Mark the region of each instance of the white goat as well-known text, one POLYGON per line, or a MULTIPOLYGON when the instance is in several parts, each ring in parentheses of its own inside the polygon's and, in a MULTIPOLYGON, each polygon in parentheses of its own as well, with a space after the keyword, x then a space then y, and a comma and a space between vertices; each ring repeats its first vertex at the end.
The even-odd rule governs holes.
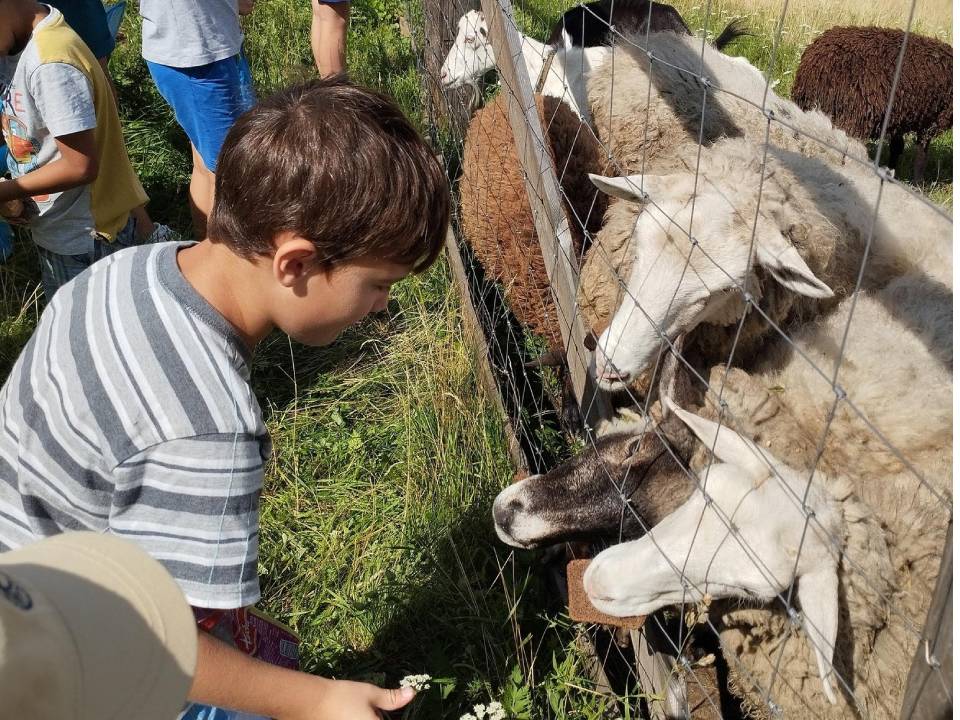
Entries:
POLYGON ((616 616, 646 615, 669 605, 699 601, 706 595, 769 601, 783 594, 795 583, 804 626, 812 645, 825 696, 836 704, 832 664, 838 624, 838 548, 843 539, 842 514, 837 502, 824 490, 820 473, 797 472, 735 431, 685 411, 666 399, 667 405, 713 453, 718 460, 699 474, 700 489, 642 539, 605 549, 590 563, 583 582, 591 602, 601 611, 616 616), (796 498, 806 498, 802 511, 791 511, 801 503, 796 498), (806 523, 806 513, 813 513, 817 522, 806 523))
MULTIPOLYGON (((441 68, 440 79, 445 88, 454 88, 466 85, 476 86, 486 72, 497 67, 494 51, 488 36, 488 27, 481 11, 471 10, 464 14, 458 22, 457 36, 441 68)), ((541 91, 544 95, 561 99, 582 119, 589 122, 585 76, 611 53, 610 46, 585 48, 574 46, 556 51, 541 91)), ((520 33, 522 60, 531 83, 535 87, 553 50, 550 46, 520 33)))

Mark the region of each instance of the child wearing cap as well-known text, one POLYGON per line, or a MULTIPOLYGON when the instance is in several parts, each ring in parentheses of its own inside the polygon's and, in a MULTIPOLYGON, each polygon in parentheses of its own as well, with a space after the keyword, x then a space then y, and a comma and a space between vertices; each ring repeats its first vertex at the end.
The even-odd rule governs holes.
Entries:
POLYGON ((173 110, 177 121, 190 140, 193 164, 189 192, 195 237, 203 237, 213 202, 218 156, 225 137, 235 120, 254 103, 254 93, 249 69, 242 51, 243 33, 240 25, 238 0, 141 0, 140 11, 142 18, 142 55, 160 93, 173 110))
POLYGON ((22 200, 22 212, 10 220, 29 226, 40 253, 42 285, 48 301, 58 288, 96 261, 122 247, 157 239, 155 232, 166 235, 170 230, 147 221, 137 222, 130 213, 148 200, 127 156, 117 111, 109 84, 97 60, 56 9, 32 0, 0 0, 0 126, 9 150, 8 169, 13 179, 0 182, 0 203, 22 200))
MULTIPOLYGON (((239 118, 224 142, 207 238, 196 244, 166 243, 125 250, 92 267, 53 298, 0 394, 0 551, 73 528, 118 534, 136 541, 170 570, 194 608, 231 609, 251 605, 259 599, 257 571, 258 504, 270 442, 250 380, 251 355, 258 342, 276 327, 304 345, 330 344, 344 328, 386 307, 391 285, 410 273, 425 270, 439 255, 447 227, 449 192, 444 174, 429 148, 391 100, 334 77, 281 91, 239 118)), ((411 691, 383 690, 367 684, 328 680, 267 665, 201 633, 192 701, 279 718, 376 718, 378 710, 398 709, 412 698, 411 691)))
POLYGON ((171 720, 182 707, 192 681, 196 660, 197 636, 189 606, 170 574, 143 550, 128 540, 92 532, 67 532, 0 555, 0 685, 4 718, 99 720, 128 717, 144 720, 171 720))

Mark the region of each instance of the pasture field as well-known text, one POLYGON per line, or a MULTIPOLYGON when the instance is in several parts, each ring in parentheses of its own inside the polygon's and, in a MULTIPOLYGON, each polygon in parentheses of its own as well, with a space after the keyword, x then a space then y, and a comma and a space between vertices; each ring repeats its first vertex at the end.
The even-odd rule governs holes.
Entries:
MULTIPOLYGON (((393 684, 409 673, 429 673, 435 682, 405 713, 406 717, 458 718, 478 703, 502 702, 509 718, 615 718, 612 702, 593 690, 575 641, 575 629, 543 588, 537 556, 513 553, 495 539, 490 516, 491 500, 512 476, 499 417, 482 393, 463 333, 458 297, 443 261, 426 273, 401 283, 387 313, 350 331, 332 347, 318 350, 296 346, 280 335, 271 336, 258 351, 254 370, 255 386, 275 445, 263 495, 259 562, 264 608, 301 633, 303 668, 313 672, 393 684)), ((189 147, 140 60, 137 7, 131 7, 123 26, 124 38, 111 62, 129 151, 152 200, 149 209, 154 218, 188 231, 189 147)), ((353 78, 394 96, 411 117, 423 127, 422 86, 408 41, 402 37, 398 18, 421 0, 354 0, 348 62, 353 78)), ((309 44, 310 4, 304 0, 259 0, 247 26, 247 51, 260 93, 314 76, 309 44)), ((901 23, 906 2, 879 0, 862 11, 847 3, 799 0, 790 4, 773 66, 783 94, 803 47, 823 28, 840 23, 901 23)), ((36 323, 42 305, 37 289, 36 257, 29 242, 21 241, 13 258, 0 269, 0 378, 4 378, 36 323)), ((680 0, 676 5, 692 27, 714 33, 733 17, 742 17, 752 33, 730 49, 767 68, 781 5, 773 1, 721 0, 701 0, 680 0)), ((952 133, 937 139, 923 189, 939 202, 952 203, 952 133)), ((540 38, 569 0, 540 0, 517 3, 522 28, 540 38)), ((917 28, 952 42, 949 0, 919 0, 917 28)))

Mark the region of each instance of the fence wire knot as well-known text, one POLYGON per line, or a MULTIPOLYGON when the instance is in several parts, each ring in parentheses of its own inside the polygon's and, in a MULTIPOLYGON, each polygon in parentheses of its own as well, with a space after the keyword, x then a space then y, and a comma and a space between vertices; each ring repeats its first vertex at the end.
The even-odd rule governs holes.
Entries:
POLYGON ((847 400, 847 394, 843 388, 838 385, 834 385, 834 391, 836 396, 839 401, 847 400))
POLYGON ((925 660, 928 665, 935 669, 939 669, 941 665, 940 661, 935 656, 931 654, 930 642, 929 639, 924 639, 925 660))
POLYGON ((787 607, 787 614, 791 625, 798 629, 801 625, 801 621, 799 615, 796 610, 792 607, 787 607))
POLYGON ((874 169, 875 174, 883 181, 893 181, 895 178, 895 170, 891 168, 884 166, 875 166, 874 169))

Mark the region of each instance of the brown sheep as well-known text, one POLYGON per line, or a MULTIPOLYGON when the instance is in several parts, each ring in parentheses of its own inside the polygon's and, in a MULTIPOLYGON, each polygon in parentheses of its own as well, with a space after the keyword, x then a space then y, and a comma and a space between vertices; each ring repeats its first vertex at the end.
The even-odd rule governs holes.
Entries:
MULTIPOLYGON (((522 325, 546 340, 553 351, 564 347, 546 268, 536 232, 508 114, 506 93, 502 93, 475 114, 469 125, 464 144, 463 175, 460 181, 461 216, 464 236, 488 276, 503 286, 511 310, 522 325)), ((584 246, 583 226, 592 234, 600 228, 607 198, 590 183, 587 174, 602 171, 601 153, 590 132, 561 100, 553 97, 536 96, 536 102, 547 138, 551 159, 559 177, 576 256, 574 264, 577 268, 584 246)))
MULTIPOLYGON (((905 34, 902 30, 873 27, 835 27, 824 32, 805 49, 796 72, 791 98, 803 109, 818 108, 832 118, 835 124, 853 136, 864 139, 879 139, 905 34)), ((904 135, 913 131, 918 136, 913 180, 922 182, 928 146, 936 136, 952 127, 952 47, 935 39, 911 33, 908 42, 887 131, 890 142, 889 166, 895 169, 904 147, 904 135)))

